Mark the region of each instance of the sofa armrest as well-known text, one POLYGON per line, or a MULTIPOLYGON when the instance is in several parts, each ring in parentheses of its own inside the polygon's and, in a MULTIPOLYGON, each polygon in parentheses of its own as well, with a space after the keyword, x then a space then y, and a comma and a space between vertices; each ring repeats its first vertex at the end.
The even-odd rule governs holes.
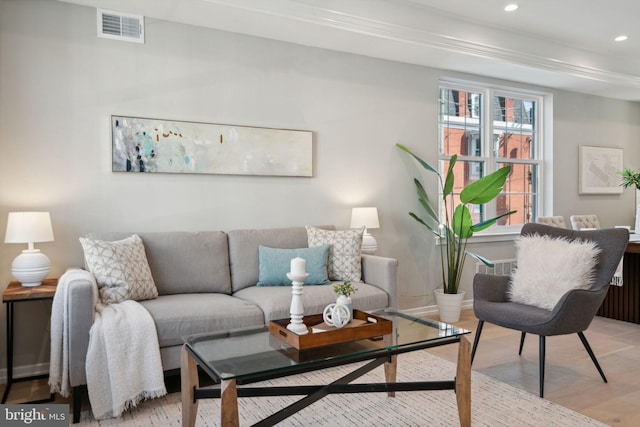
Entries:
POLYGON ((78 277, 69 282, 68 286, 66 287, 68 307, 68 318, 66 319, 68 327, 69 380, 72 387, 86 384, 86 379, 85 364, 89 341, 89 332, 94 320, 95 305, 98 298, 98 289, 91 273, 87 272, 85 277, 78 277))
POLYGON ((389 296, 389 307, 398 308, 397 271, 398 262, 396 259, 371 255, 362 254, 362 278, 365 283, 375 286, 385 291, 389 296))

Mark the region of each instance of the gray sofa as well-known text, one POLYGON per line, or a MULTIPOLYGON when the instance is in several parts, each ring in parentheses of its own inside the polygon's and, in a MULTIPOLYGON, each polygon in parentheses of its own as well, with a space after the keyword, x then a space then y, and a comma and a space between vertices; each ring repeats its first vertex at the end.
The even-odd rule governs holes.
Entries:
MULTIPOLYGON (((136 233, 142 238, 150 269, 159 294, 158 298, 140 302, 155 320, 164 372, 180 368, 180 352, 183 336, 199 333, 262 325, 273 319, 288 318, 292 291, 289 286, 258 287, 259 267, 259 245, 290 249, 307 247, 307 233, 304 227, 285 228, 198 232, 158 232, 136 233)), ((73 389, 74 423, 79 420, 81 402, 86 389, 85 362, 97 291, 89 280, 77 280, 68 286, 69 316, 69 377, 73 389)), ((397 263, 395 259, 362 254, 362 283, 356 283, 357 292, 352 297, 354 309, 369 310, 397 306, 397 290, 396 279, 397 263)), ((304 287, 304 302, 305 314, 320 314, 324 307, 337 299, 330 285, 316 285, 304 287)), ((88 238, 111 241, 126 238, 133 233, 116 232, 90 233, 88 238)))

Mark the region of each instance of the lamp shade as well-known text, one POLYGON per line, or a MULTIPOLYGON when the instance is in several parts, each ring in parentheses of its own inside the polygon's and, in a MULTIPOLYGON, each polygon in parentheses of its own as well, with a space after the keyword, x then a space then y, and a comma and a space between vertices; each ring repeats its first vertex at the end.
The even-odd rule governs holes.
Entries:
POLYGON ((53 241, 54 239, 50 216, 49 212, 9 212, 5 237, 5 243, 28 243, 53 241))
POLYGON ((364 226, 369 229, 373 229, 380 228, 378 216, 377 209, 376 207, 358 207, 352 209, 351 222, 350 228, 358 228, 364 226))
POLYGON ((34 248, 34 242, 44 242, 53 241, 54 239, 50 216, 49 212, 10 212, 8 218, 5 239, 5 243, 28 243, 28 249, 23 250, 22 253, 15 258, 11 266, 12 275, 16 279, 21 282, 23 287, 31 287, 40 285, 42 280, 45 279, 50 271, 50 259, 38 249, 34 248))

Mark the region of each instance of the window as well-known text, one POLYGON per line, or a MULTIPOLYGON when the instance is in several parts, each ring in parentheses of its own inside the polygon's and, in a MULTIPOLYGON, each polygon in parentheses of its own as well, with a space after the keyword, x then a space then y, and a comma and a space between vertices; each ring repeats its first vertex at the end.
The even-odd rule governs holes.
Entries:
MULTIPOLYGON (((457 155, 458 159, 454 171, 454 197, 468 184, 504 166, 511 165, 511 172, 501 194, 491 203, 481 206, 469 206, 475 223, 497 216, 510 210, 517 210, 513 215, 500 219, 497 225, 500 231, 511 231, 528 222, 534 222, 541 211, 542 141, 541 123, 543 100, 542 96, 503 90, 442 83, 439 92, 439 171, 445 176, 451 156, 457 155)), ((455 197, 454 207, 460 199, 455 197)))

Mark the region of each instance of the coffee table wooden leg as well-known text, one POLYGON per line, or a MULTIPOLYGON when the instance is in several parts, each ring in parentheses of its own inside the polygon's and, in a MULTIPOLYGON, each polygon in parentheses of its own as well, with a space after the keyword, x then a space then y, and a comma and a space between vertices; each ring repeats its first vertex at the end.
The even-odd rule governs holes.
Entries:
POLYGON ((221 383, 221 427, 239 427, 239 421, 236 381, 234 380, 223 380, 221 383))
POLYGON ((460 340, 457 366, 456 381, 456 396, 460 422, 461 427, 471 427, 471 360, 470 343, 463 335, 460 340))
POLYGON ((194 392, 195 388, 199 387, 199 382, 196 362, 194 360, 187 351, 183 344, 181 355, 181 387, 182 409, 182 427, 194 427, 198 408, 198 401, 194 399, 194 392))
MULTIPOLYGON (((392 355, 390 362, 385 362, 384 366, 385 378, 386 383, 396 383, 397 365, 397 355, 392 355)), ((395 397, 395 392, 388 392, 388 397, 395 397)))

